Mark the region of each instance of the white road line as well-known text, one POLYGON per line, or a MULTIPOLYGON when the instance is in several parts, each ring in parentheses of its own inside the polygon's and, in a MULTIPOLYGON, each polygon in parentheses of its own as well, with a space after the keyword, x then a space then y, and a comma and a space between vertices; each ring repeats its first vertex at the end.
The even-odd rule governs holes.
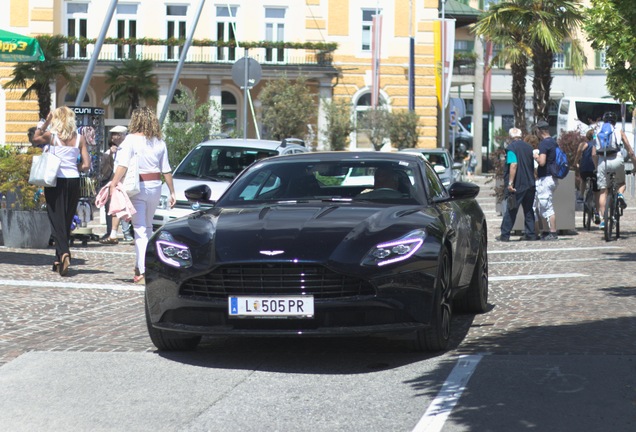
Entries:
POLYGON ((565 273, 561 274, 548 274, 526 275, 497 276, 489 276, 489 281, 498 281, 521 280, 549 279, 570 278, 587 277, 588 275, 577 273, 565 273))
POLYGON ((461 357, 443 385, 439 393, 429 406, 427 410, 413 430, 413 432, 434 432, 441 431, 445 422, 464 391, 468 382, 481 359, 484 355, 466 355, 461 357))
POLYGON ((583 247, 561 248, 554 248, 532 249, 501 250, 496 250, 494 251, 488 250, 488 255, 495 254, 512 254, 523 253, 546 252, 576 251, 592 250, 611 249, 624 249, 623 247, 617 246, 600 246, 595 247, 583 247))
POLYGON ((0 286, 25 287, 40 287, 53 288, 76 289, 96 289, 122 291, 136 291, 143 292, 145 288, 144 286, 127 285, 122 284, 118 285, 114 284, 92 284, 80 283, 60 282, 20 280, 0 280, 0 286))
MULTIPOLYGON (((595 261, 595 262, 599 260, 599 258, 580 258, 578 259, 568 259, 550 260, 550 262, 578 262, 595 261)), ((499 265, 520 264, 524 264, 524 262, 522 261, 496 261, 498 262, 489 261, 488 265, 499 265)))

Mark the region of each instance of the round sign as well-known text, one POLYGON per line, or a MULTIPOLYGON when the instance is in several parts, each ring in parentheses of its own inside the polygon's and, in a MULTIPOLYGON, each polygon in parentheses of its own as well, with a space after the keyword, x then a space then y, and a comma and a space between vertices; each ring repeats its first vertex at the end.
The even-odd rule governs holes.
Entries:
POLYGON ((255 59, 243 57, 235 62, 232 67, 232 78, 235 84, 241 88, 245 87, 245 73, 247 67, 247 87, 249 88, 253 87, 260 82, 262 75, 262 69, 260 64, 255 59))

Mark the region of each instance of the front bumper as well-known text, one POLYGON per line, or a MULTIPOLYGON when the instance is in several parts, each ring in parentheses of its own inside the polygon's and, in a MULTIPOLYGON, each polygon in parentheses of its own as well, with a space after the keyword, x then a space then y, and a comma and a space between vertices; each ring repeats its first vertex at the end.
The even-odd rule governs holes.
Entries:
MULTIPOLYGON (((413 272, 376 279, 370 281, 375 293, 335 298, 314 298, 314 316, 309 318, 237 318, 228 316, 228 298, 207 298, 180 295, 179 285, 170 279, 159 277, 146 269, 146 302, 152 327, 166 331, 215 336, 352 336, 409 332, 429 325, 432 311, 434 277, 422 272, 413 272)), ((271 291, 270 296, 277 294, 271 291)))

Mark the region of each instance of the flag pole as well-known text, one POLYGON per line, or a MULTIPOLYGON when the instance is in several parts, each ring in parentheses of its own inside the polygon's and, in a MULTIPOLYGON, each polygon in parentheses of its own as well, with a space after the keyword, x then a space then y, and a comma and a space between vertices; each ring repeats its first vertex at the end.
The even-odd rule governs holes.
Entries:
POLYGON ((446 148, 446 120, 445 116, 446 96, 445 92, 446 84, 446 57, 445 12, 445 4, 446 0, 441 0, 442 6, 442 17, 440 25, 441 27, 440 35, 441 45, 441 106, 441 148, 446 148))

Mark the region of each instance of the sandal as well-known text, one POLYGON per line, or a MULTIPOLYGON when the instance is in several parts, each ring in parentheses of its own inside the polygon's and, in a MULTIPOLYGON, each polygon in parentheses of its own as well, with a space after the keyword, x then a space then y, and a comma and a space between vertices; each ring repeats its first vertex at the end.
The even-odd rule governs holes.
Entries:
POLYGON ((60 264, 60 263, 56 261, 56 262, 53 263, 52 267, 52 271, 54 272, 58 272, 58 268, 60 264))
POLYGON ((109 237, 108 238, 102 239, 99 240, 99 243, 104 244, 117 245, 119 242, 117 238, 109 237))
POLYGON ((139 274, 141 275, 135 275, 133 278, 133 283, 138 284, 145 284, 145 279, 144 274, 139 274))
POLYGON ((68 253, 64 253, 61 258, 60 263, 58 266, 58 268, 60 276, 65 276, 67 275, 70 264, 70 256, 68 253))

